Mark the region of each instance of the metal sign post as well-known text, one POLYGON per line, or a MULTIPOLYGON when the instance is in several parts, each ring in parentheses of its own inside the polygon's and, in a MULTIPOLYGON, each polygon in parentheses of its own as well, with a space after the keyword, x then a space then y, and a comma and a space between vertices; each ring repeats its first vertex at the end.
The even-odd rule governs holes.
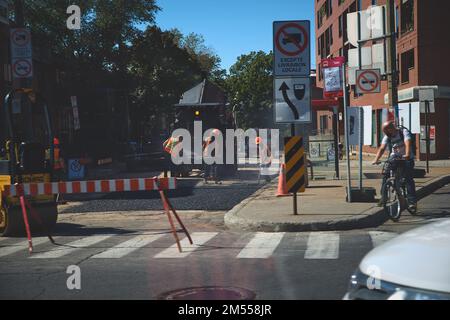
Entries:
POLYGON ((346 64, 344 64, 342 70, 342 76, 344 95, 344 120, 345 142, 346 147, 347 167, 347 200, 348 202, 352 202, 351 191, 351 179, 350 160, 349 139, 348 118, 348 114, 347 110, 348 104, 348 90, 346 82, 346 64))
POLYGON ((359 111, 359 190, 363 191, 363 151, 364 129, 363 131, 364 125, 364 110, 360 106, 359 111))
POLYGON ((430 172, 429 167, 429 160, 431 151, 430 150, 430 130, 429 115, 431 112, 430 108, 432 103, 434 110, 434 90, 432 89, 425 89, 419 91, 419 98, 420 102, 425 104, 425 110, 421 110, 421 111, 425 111, 425 129, 426 151, 426 172, 428 173, 430 172))

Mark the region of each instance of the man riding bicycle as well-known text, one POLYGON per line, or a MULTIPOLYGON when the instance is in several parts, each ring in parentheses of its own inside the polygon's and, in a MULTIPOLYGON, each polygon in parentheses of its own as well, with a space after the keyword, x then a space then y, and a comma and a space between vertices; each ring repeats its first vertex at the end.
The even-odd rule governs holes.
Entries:
MULTIPOLYGON (((409 130, 403 128, 401 129, 397 128, 394 121, 388 121, 383 124, 382 129, 385 135, 383 139, 380 147, 372 164, 380 164, 379 160, 384 153, 388 145, 392 147, 391 156, 399 156, 406 161, 403 172, 406 184, 408 201, 409 205, 407 209, 417 211, 417 201, 415 183, 413 178, 414 168, 414 158, 412 142, 412 136, 409 130)), ((383 182, 384 184, 387 177, 383 176, 383 182)))

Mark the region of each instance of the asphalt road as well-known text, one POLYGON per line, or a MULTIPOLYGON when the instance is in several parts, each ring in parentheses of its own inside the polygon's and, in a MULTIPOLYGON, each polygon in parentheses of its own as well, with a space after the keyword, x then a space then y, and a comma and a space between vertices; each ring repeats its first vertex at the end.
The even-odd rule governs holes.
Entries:
MULTIPOLYGON (((191 246, 183 239, 184 254, 179 254, 174 246, 173 236, 169 233, 165 216, 158 211, 145 211, 123 212, 119 210, 106 213, 75 214, 67 213, 61 215, 61 222, 56 234, 57 245, 52 245, 44 238, 35 238, 35 253, 29 257, 24 239, 4 238, 0 241, 0 299, 157 299, 169 291, 196 287, 219 286, 244 288, 254 294, 256 299, 341 299, 345 293, 349 277, 356 268, 363 256, 375 246, 398 234, 423 224, 450 216, 450 186, 446 186, 420 202, 420 214, 414 217, 405 214, 397 224, 389 222, 375 229, 347 231, 343 232, 266 234, 227 231, 221 223, 224 211, 181 210, 180 215, 188 226, 196 244, 191 246), (81 289, 68 290, 67 281, 71 274, 65 273, 70 265, 80 266, 81 275, 81 289)), ((212 193, 211 189, 203 189, 208 194, 212 193)), ((220 195, 215 198, 220 202, 220 195)))

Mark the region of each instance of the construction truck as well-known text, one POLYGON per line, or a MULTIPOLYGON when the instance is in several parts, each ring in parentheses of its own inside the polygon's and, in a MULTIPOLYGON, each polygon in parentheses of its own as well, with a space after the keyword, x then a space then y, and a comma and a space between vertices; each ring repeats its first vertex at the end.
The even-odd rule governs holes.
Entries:
MULTIPOLYGON (((16 89, 6 95, 0 114, 0 190, 4 190, 4 186, 25 183, 36 183, 51 182, 54 174, 55 157, 54 152, 54 139, 49 111, 45 99, 30 89, 16 89)), ((6 197, 2 195, 0 199, 0 236, 11 236, 25 234, 25 230, 19 197, 6 197)), ((50 230, 55 226, 58 213, 57 209, 56 196, 34 196, 27 199, 40 215, 46 229, 50 230)), ((41 225, 30 218, 30 227, 32 231, 39 231, 41 225)))

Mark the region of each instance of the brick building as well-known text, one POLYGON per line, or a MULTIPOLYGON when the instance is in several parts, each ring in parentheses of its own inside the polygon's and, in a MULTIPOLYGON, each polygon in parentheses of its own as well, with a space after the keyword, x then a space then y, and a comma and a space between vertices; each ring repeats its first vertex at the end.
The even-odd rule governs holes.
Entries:
MULTIPOLYGON (((447 62, 450 56, 450 42, 447 35, 448 27, 448 12, 450 12, 450 1, 446 0, 396 0, 396 9, 397 54, 399 103, 419 102, 419 88, 433 88, 435 93, 435 106, 436 112, 430 115, 430 125, 435 126, 436 130, 435 137, 436 153, 432 155, 432 159, 446 159, 450 157, 450 62, 447 62)), ((347 39, 347 13, 364 10, 373 5, 385 5, 387 0, 312 0, 315 2, 316 62, 319 67, 322 59, 331 57, 344 56, 348 62, 348 50, 354 48, 347 39)), ((387 81, 382 81, 380 94, 369 94, 361 96, 356 95, 354 86, 351 86, 350 101, 350 106, 362 106, 371 105, 373 109, 372 131, 373 143, 371 147, 365 147, 365 152, 374 152, 380 144, 382 137, 381 126, 388 116, 388 90, 387 81)), ((326 111, 321 111, 317 121, 318 127, 330 125, 325 120, 329 118, 326 111)), ((425 150, 420 145, 420 138, 417 134, 416 141, 416 153, 422 160, 425 156, 425 150)), ((317 87, 323 87, 322 73, 318 66, 317 87)), ((425 125, 425 115, 420 114, 420 125, 425 125)), ((374 41, 366 45, 374 45, 378 41, 374 41)))

